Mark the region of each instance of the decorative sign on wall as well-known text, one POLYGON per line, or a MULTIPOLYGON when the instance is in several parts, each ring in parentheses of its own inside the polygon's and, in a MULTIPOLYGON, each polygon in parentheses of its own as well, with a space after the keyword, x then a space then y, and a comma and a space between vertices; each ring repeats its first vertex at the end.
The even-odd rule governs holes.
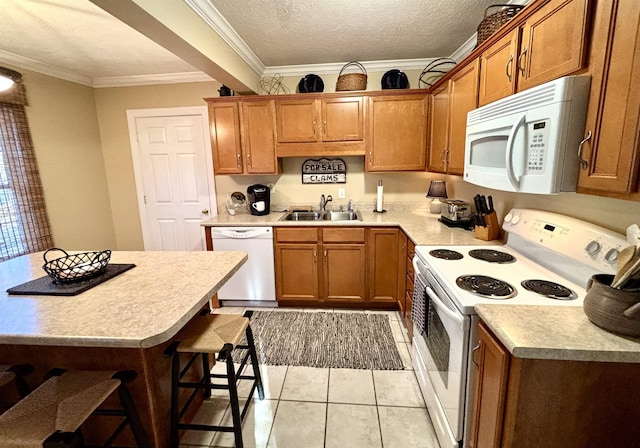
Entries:
POLYGON ((302 184, 321 184, 346 183, 346 165, 343 160, 338 158, 332 159, 323 158, 321 159, 308 159, 303 162, 302 167, 302 184))

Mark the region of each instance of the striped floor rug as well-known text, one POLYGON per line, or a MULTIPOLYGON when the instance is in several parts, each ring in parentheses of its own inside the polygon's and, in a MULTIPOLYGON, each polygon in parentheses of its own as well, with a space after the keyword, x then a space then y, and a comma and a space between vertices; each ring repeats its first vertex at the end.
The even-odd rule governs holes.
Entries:
MULTIPOLYGON (((251 319, 251 325, 260 362, 270 365, 285 365, 330 368, 372 369, 377 370, 402 370, 404 367, 391 331, 389 317, 381 314, 348 313, 255 311, 251 319)), ((234 353, 234 359, 238 359, 243 353, 234 353)))

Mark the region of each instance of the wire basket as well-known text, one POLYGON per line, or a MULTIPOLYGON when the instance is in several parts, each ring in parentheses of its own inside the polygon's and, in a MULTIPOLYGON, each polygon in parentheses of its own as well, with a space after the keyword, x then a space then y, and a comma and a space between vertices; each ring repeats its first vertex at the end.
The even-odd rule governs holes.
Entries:
POLYGON ((456 61, 449 58, 437 58, 427 65, 420 75, 419 78, 419 86, 425 88, 429 88, 434 85, 437 81, 439 79, 456 65, 456 61))
POLYGON ((69 255, 67 252, 59 248, 53 248, 46 251, 43 256, 45 263, 43 266, 44 271, 54 280, 54 283, 69 283, 87 279, 97 275, 105 270, 109 262, 111 254, 111 250, 105 250, 97 252, 86 252, 69 255), (47 256, 53 251, 63 252, 64 256, 48 261, 47 256))
POLYGON ((366 90, 367 82, 367 72, 363 65, 358 62, 352 61, 343 66, 339 74, 336 85, 336 91, 366 90), (344 70, 351 66, 355 66, 360 69, 363 73, 349 73, 343 74, 344 70))
POLYGON ((494 4, 487 7, 484 12, 484 18, 480 23, 477 29, 477 46, 481 44, 503 25, 511 20, 518 12, 525 7, 521 5, 499 4, 494 4), (486 15, 490 9, 496 7, 504 8, 503 9, 490 15, 486 15))

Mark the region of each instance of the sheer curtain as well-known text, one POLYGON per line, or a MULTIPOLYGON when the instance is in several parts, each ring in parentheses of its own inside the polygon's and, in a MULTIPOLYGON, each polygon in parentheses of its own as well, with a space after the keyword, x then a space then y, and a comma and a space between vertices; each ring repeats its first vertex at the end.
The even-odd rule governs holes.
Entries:
POLYGON ((25 254, 48 249, 54 245, 47 215, 42 186, 40 179, 25 110, 26 102, 25 89, 23 83, 17 83, 8 91, 0 92, 0 261, 16 257, 25 254))

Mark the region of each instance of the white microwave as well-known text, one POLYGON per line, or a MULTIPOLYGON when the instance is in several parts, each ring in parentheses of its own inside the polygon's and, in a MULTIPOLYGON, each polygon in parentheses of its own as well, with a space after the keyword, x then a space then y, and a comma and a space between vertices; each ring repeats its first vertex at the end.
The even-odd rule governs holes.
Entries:
POLYGON ((464 174, 465 181, 488 188, 507 191, 538 194, 554 194, 565 191, 575 191, 580 163, 579 150, 584 131, 590 84, 590 75, 564 77, 518 93, 468 112, 466 132, 464 174))

